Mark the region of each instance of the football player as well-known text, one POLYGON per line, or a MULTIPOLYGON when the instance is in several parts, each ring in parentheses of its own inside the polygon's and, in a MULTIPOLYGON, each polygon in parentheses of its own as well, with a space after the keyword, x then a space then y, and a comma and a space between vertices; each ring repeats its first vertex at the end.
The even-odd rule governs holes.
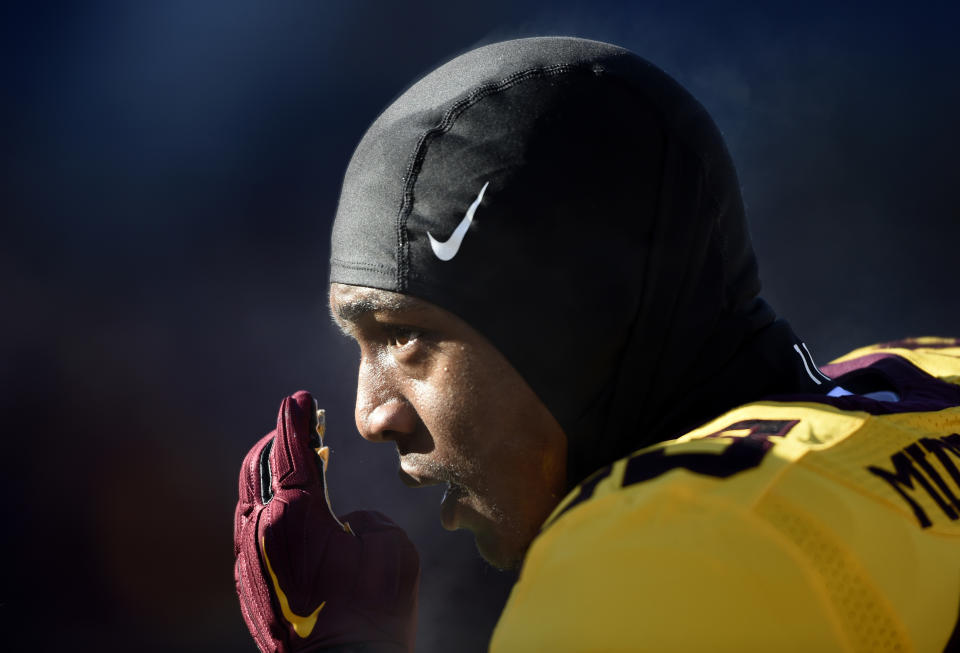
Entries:
MULTIPOLYGON (((572 38, 535 38, 493 44, 460 56, 420 80, 384 111, 363 137, 348 167, 332 235, 330 303, 334 319, 361 348, 355 419, 362 437, 396 446, 403 480, 412 487, 447 484, 440 516, 446 529, 469 528, 487 561, 522 570, 490 643, 493 651, 745 651, 940 651, 960 645, 960 341, 923 338, 863 348, 819 370, 805 344, 762 298, 736 175, 718 130, 701 105, 659 69, 620 47, 572 38)), ((237 587, 245 620, 262 651, 413 649, 419 561, 403 531, 382 514, 363 512, 337 517, 329 509, 323 472, 329 459, 313 397, 300 392, 283 402, 276 430, 262 439, 243 462, 235 530, 237 587)))

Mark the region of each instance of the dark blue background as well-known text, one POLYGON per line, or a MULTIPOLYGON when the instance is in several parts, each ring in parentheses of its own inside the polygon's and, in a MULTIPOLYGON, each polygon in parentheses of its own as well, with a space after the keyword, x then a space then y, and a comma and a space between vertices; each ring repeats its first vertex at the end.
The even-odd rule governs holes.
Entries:
POLYGON ((333 331, 324 305, 329 228, 346 162, 367 124, 415 78, 459 52, 487 42, 535 34, 572 34, 630 47, 680 79, 715 115, 738 165, 768 297, 823 362, 859 345, 906 335, 960 334, 958 289, 960 105, 957 15, 948 3, 846 6, 829 3, 743 6, 682 2, 266 2, 153 2, 4 5, 0 11, 3 99, 0 109, 0 288, 2 292, 3 523, 0 607, 5 643, 22 641, 29 650, 253 651, 233 593, 231 528, 238 464, 253 441, 272 427, 279 399, 300 387, 313 390, 328 410, 336 509, 378 508, 394 516, 412 535, 423 556, 419 650, 482 650, 512 579, 479 563, 469 534, 440 531, 437 492, 403 490, 394 476, 395 453, 357 438, 352 418, 355 351, 333 331))

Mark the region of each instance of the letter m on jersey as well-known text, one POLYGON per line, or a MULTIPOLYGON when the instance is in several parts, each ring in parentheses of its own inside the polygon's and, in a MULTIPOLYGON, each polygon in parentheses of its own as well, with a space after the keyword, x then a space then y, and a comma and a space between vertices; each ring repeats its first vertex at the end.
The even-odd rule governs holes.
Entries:
POLYGON ((941 438, 923 438, 899 451, 891 456, 892 470, 878 466, 868 466, 867 470, 887 482, 911 508, 921 527, 926 528, 932 525, 931 519, 912 493, 922 490, 930 497, 950 520, 957 520, 960 515, 960 501, 954 491, 960 491, 960 474, 951 455, 960 459, 960 434, 952 434, 941 438), (949 476, 952 484, 948 483, 927 458, 926 453, 932 454, 949 476))

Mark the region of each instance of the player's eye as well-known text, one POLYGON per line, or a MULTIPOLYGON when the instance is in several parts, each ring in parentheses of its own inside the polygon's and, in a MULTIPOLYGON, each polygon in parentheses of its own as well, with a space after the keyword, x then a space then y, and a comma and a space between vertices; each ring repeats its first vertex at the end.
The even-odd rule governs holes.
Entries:
POLYGON ((414 343, 420 337, 421 333, 411 328, 396 326, 391 327, 387 335, 387 342, 391 347, 400 348, 406 347, 414 343))

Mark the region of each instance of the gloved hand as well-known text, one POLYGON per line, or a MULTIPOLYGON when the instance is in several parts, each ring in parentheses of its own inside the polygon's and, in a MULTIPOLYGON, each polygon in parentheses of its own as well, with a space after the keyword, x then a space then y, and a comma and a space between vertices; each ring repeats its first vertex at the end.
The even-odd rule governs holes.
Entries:
POLYGON ((366 644, 349 650, 386 651, 412 651, 415 636, 419 561, 417 551, 402 529, 379 512, 357 511, 336 519, 330 507, 324 478, 330 450, 322 445, 323 423, 311 394, 302 391, 282 401, 276 429, 260 440, 245 457, 240 475, 239 500, 234 516, 235 580, 244 619, 261 651, 284 653, 315 650, 357 643, 366 644))

